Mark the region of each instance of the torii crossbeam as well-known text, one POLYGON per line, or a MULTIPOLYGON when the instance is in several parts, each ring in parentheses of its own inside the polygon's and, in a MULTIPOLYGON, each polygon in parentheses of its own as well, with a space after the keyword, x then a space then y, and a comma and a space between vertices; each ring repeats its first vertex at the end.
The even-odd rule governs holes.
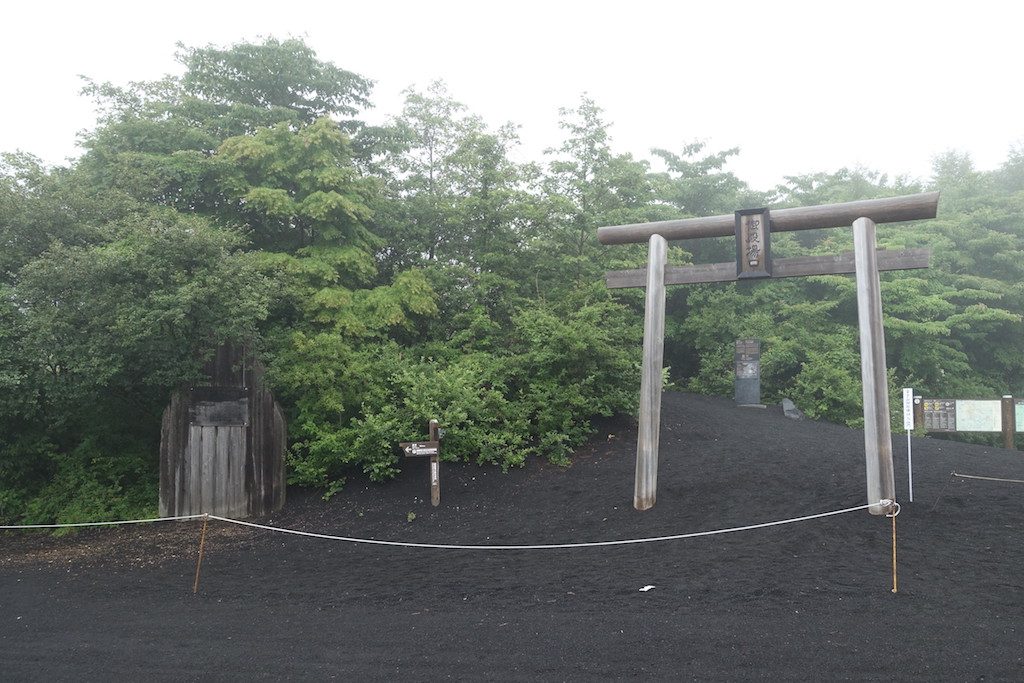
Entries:
POLYGON ((640 511, 654 506, 656 497, 665 317, 665 285, 757 278, 804 276, 855 272, 856 278, 865 428, 867 499, 871 515, 889 514, 894 508, 895 495, 879 271, 929 267, 929 249, 917 249, 894 252, 876 251, 876 224, 928 219, 936 217, 939 192, 808 207, 746 210, 727 215, 605 227, 597 231, 601 244, 650 243, 647 270, 607 272, 606 279, 609 288, 646 287, 644 335, 634 505, 640 511), (803 257, 772 260, 769 247, 770 233, 853 225, 855 252, 832 256, 803 257), (666 268, 667 241, 730 235, 737 236, 737 262, 666 268))

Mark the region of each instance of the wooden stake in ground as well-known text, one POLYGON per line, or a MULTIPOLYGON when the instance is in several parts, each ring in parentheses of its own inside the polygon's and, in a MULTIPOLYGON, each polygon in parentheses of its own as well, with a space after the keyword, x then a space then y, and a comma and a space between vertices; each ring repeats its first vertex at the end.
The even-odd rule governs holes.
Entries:
POLYGON ((205 540, 209 517, 208 515, 204 515, 203 524, 202 528, 195 576, 193 588, 193 594, 197 594, 200 577, 200 571, 204 553, 205 540))
POLYGON ((1003 443, 1004 448, 1013 450, 1015 449, 1016 417, 1016 406, 1015 401, 1012 395, 1003 395, 1001 401, 1001 420, 1003 443))
POLYGON ((896 530, 896 513, 891 513, 892 523, 892 572, 893 586, 891 590, 892 593, 898 593, 897 576, 897 553, 896 530))

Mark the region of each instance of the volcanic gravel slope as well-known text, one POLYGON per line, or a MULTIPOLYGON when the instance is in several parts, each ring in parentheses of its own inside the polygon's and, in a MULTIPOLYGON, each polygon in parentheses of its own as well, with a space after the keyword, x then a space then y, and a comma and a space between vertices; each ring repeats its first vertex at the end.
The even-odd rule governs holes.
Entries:
MULTIPOLYGON (((298 537, 211 523, 198 595, 191 594, 200 522, 98 529, 60 538, 22 532, 0 536, 0 676, 5 680, 100 679, 235 680, 268 679, 575 679, 1023 680, 1024 676, 1024 484, 955 478, 950 472, 1024 480, 1024 454, 933 439, 914 439, 915 503, 907 502, 906 439, 895 436, 896 477, 903 511, 898 518, 899 593, 891 593, 891 520, 860 511, 781 526, 692 539, 584 549, 490 551, 395 548, 298 537)), ((657 506, 643 513, 632 510, 636 425, 610 420, 566 469, 538 461, 504 474, 491 467, 442 463, 442 506, 430 507, 426 459, 410 460, 398 480, 383 486, 354 482, 326 503, 313 493, 292 490, 285 511, 261 522, 308 531, 400 541, 472 544, 534 544, 639 538, 733 527, 858 506, 865 502, 863 433, 835 425, 786 419, 778 409, 737 408, 727 399, 665 394, 657 506)))

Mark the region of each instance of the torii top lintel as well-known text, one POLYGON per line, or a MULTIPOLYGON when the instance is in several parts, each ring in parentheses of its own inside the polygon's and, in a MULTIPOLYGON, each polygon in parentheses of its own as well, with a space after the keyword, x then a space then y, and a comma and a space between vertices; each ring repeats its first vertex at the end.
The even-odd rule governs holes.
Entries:
MULTIPOLYGON (((868 218, 878 224, 936 218, 939 192, 931 192, 911 195, 824 205, 778 209, 771 209, 771 228, 773 232, 791 231, 849 226, 859 218, 868 218)), ((603 244, 646 243, 652 235, 658 234, 669 240, 677 240, 707 237, 731 236, 735 234, 735 214, 683 219, 604 227, 598 228, 598 241, 603 244)))

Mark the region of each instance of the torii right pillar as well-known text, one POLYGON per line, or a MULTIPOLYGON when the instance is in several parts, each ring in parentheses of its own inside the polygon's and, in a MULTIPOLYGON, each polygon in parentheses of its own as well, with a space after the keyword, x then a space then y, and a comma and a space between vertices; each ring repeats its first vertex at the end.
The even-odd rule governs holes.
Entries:
POLYGON ((855 266, 862 382, 865 446, 867 499, 870 513, 874 515, 889 514, 893 508, 895 490, 886 365, 886 358, 879 275, 876 254, 876 225, 871 219, 862 217, 853 222, 855 266))

